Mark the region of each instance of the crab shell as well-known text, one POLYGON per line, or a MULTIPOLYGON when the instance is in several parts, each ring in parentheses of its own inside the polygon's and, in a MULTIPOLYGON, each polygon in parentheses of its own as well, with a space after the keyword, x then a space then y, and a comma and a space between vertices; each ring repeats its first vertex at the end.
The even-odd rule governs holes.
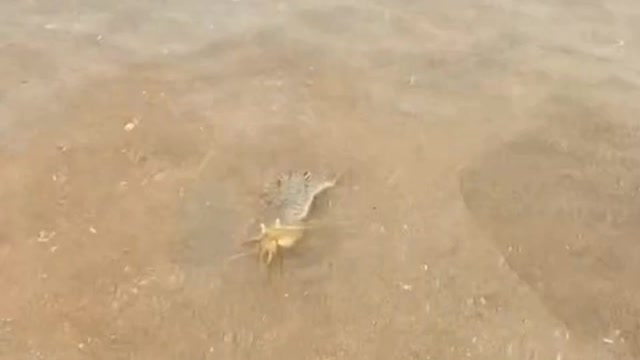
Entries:
POLYGON ((276 220, 276 224, 271 227, 267 227, 262 224, 261 223, 262 233, 261 247, 266 248, 272 247, 275 245, 276 247, 289 248, 293 247, 303 235, 304 231, 304 227, 292 226, 282 226, 279 220, 276 220))
POLYGON ((301 239, 304 234, 305 227, 301 225, 282 225, 279 219, 276 219, 274 225, 268 227, 263 223, 260 224, 261 232, 258 236, 244 243, 247 245, 257 246, 259 260, 267 265, 270 265, 276 256, 281 256, 278 251, 282 248, 291 248, 301 239))

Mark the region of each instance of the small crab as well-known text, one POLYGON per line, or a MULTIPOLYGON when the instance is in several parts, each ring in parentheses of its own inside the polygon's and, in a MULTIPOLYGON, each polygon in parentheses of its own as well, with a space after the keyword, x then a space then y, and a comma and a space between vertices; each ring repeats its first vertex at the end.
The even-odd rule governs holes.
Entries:
POLYGON ((303 237, 306 227, 302 225, 282 225, 280 219, 276 219, 274 225, 267 227, 264 223, 260 223, 261 233, 254 238, 244 242, 245 245, 253 246, 257 247, 257 251, 258 261, 270 267, 275 259, 279 261, 281 271, 282 269, 283 257, 280 249, 287 249, 291 248, 303 237))
POLYGON ((308 216, 315 198, 326 190, 336 185, 337 178, 315 177, 308 171, 301 172, 295 171, 280 175, 276 182, 265 188, 264 200, 268 210, 272 213, 268 216, 275 219, 273 224, 268 226, 263 223, 260 224, 261 230, 260 234, 252 239, 244 241, 244 245, 257 248, 258 261, 266 265, 271 271, 273 262, 277 260, 281 272, 283 267, 283 257, 282 250, 294 247, 303 236, 305 230, 309 228, 308 216))

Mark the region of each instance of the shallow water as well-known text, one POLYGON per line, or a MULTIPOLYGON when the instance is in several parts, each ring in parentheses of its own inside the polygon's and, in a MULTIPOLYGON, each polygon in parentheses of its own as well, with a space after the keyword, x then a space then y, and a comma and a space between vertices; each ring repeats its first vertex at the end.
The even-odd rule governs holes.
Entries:
POLYGON ((639 76, 636 24, 640 9, 633 1, 376 1, 186 1, 116 3, 99 0, 89 2, 39 1, 0 4, 0 179, 0 358, 13 359, 194 359, 633 359, 640 356, 640 288, 635 280, 640 256, 638 243, 640 134, 636 117, 639 76), (284 276, 269 280, 251 256, 236 258, 240 242, 253 234, 261 214, 260 193, 267 182, 291 168, 345 174, 340 184, 320 201, 312 216, 319 225, 286 259, 284 276))

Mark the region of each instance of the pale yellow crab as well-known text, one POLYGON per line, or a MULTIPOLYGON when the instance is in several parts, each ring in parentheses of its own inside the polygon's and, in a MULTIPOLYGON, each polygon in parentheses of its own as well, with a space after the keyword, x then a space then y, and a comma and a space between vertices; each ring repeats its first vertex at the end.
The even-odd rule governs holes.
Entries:
POLYGON ((246 245, 257 246, 257 252, 258 260, 268 266, 272 265, 273 261, 277 259, 281 267, 283 261, 281 249, 287 249, 291 248, 303 237, 306 227, 302 225, 282 225, 280 219, 276 219, 272 226, 267 226, 263 223, 260 224, 261 232, 258 236, 245 242, 246 245))

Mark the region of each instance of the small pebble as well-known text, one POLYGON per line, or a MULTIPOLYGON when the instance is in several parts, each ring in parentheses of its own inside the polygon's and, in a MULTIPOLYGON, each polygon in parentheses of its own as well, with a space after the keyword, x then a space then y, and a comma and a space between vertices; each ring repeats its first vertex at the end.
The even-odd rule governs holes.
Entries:
POLYGON ((137 127, 139 123, 139 119, 136 117, 133 118, 133 119, 125 124, 124 129, 126 132, 130 132, 131 131, 137 127))
POLYGON ((40 231, 36 239, 37 242, 44 243, 49 242, 56 234, 56 232, 48 232, 43 230, 41 231, 40 231))

